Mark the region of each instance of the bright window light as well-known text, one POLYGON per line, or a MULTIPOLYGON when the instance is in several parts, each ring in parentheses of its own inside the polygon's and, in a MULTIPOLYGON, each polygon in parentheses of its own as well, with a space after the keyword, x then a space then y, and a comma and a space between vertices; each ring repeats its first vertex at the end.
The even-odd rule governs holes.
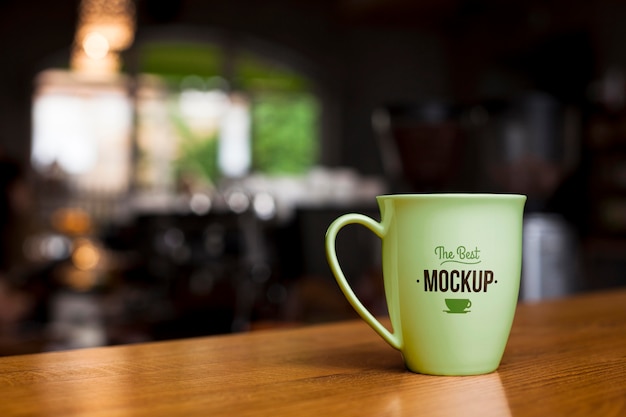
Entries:
POLYGON ((67 74, 57 74, 49 77, 49 81, 40 85, 34 96, 33 109, 33 129, 31 161, 34 168, 44 175, 51 172, 60 173, 67 178, 69 182, 79 189, 86 191, 113 193, 123 192, 128 187, 131 175, 130 144, 132 124, 132 103, 122 83, 90 84, 74 79, 67 74))

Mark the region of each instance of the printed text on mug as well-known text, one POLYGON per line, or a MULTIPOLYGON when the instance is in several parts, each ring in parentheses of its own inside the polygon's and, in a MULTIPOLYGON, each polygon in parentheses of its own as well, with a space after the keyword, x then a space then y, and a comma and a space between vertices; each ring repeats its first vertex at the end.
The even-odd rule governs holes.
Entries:
POLYGON ((481 292, 487 292, 489 284, 498 283, 494 279, 494 275, 493 271, 487 270, 449 270, 424 270, 424 290, 428 292, 481 292))
MULTIPOLYGON (((429 292, 451 292, 456 293, 487 292, 490 285, 497 283, 493 271, 489 270, 443 269, 433 269, 431 270, 424 270, 423 280, 424 291, 429 292)), ((475 265, 481 263, 481 250, 476 246, 471 250, 466 246, 460 245, 450 249, 442 245, 435 247, 434 252, 437 260, 440 261, 440 265, 451 263, 466 265, 475 265)), ((421 282, 418 278, 417 283, 421 282)))
POLYGON ((475 264, 480 263, 480 250, 477 246, 475 249, 468 249, 464 246, 460 245, 453 250, 449 250, 444 246, 437 246, 435 249, 435 253, 438 257, 438 259, 442 261, 441 264, 450 262, 466 264, 475 264))

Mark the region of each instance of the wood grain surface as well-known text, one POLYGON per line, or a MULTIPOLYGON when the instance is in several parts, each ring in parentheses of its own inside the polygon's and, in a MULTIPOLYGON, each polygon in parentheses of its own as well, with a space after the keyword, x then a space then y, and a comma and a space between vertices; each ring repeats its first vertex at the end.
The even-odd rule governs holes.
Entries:
POLYGON ((560 300, 520 305, 502 363, 498 371, 487 375, 467 377, 440 377, 415 374, 405 370, 399 353, 387 345, 362 321, 354 321, 283 330, 266 330, 243 334, 0 358, 0 417, 21 416, 244 416, 460 416, 562 416, 626 416, 626 290, 582 295, 560 300))

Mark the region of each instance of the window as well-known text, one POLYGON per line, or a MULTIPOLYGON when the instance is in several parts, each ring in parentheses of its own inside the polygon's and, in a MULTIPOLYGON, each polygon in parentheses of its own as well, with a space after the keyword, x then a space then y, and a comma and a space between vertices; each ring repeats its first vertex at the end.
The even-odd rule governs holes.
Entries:
POLYGON ((40 74, 34 96, 33 110, 32 166, 41 173, 63 178, 73 191, 116 195, 125 193, 129 187, 132 167, 130 158, 132 119, 132 105, 128 93, 126 77, 117 77, 105 81, 87 81, 64 71, 47 71, 40 74))
MULTIPOLYGON (((140 71, 162 80, 160 106, 153 100, 150 105, 141 95, 138 103, 139 123, 147 131, 169 132, 170 137, 176 137, 176 155, 171 162, 171 176, 181 181, 203 182, 214 187, 223 178, 240 178, 251 172, 269 175, 304 175, 317 161, 318 136, 317 129, 319 106, 310 81, 292 70, 252 53, 222 49, 204 44, 150 44, 140 47, 140 71), (164 120, 150 112, 166 113, 169 127, 149 128, 150 121, 164 120)), ((155 176, 146 174, 155 171, 155 135, 144 135, 140 130, 139 137, 143 184, 148 187, 155 176)), ((163 187, 153 181, 152 186, 163 187)))
POLYGON ((51 70, 41 72, 33 103, 33 136, 32 163, 43 176, 61 178, 75 191, 91 198, 104 195, 111 199, 122 197, 131 189, 139 192, 135 195, 171 196, 197 188, 206 190, 218 188, 223 180, 244 178, 252 174, 266 176, 303 176, 317 163, 319 142, 318 133, 319 103, 311 81, 285 64, 230 44, 227 49, 219 42, 142 42, 134 47, 135 66, 132 74, 89 77, 62 70, 51 70))

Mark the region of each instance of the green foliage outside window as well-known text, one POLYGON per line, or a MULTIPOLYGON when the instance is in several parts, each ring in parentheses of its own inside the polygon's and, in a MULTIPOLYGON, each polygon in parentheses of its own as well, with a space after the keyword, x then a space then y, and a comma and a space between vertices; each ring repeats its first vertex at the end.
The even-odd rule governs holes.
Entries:
MULTIPOLYGON (((268 175, 300 175, 305 173, 318 161, 318 129, 319 103, 312 91, 309 80, 297 72, 276 62, 271 62, 260 56, 248 52, 238 51, 231 75, 236 89, 251 97, 251 112, 252 124, 251 141, 253 170, 268 175)), ((174 90, 180 87, 180 81, 191 74, 207 79, 211 77, 224 76, 224 60, 223 51, 215 45, 175 43, 156 43, 144 45, 141 65, 142 70, 162 76, 174 90)), ((217 158, 219 142, 216 134, 199 136, 190 129, 176 110, 172 108, 170 112, 171 120, 180 138, 178 157, 174 163, 174 171, 177 176, 187 173, 200 177, 214 184, 220 179, 217 158)))
POLYGON ((195 134, 185 122, 177 111, 170 111, 170 117, 180 138, 178 152, 178 156, 174 162, 174 171, 178 179, 190 174, 197 178, 201 178, 210 183, 215 183, 219 177, 219 172, 217 164, 218 138, 216 133, 205 135, 201 135, 195 134))
POLYGON ((253 156, 254 166, 257 171, 272 175, 280 175, 289 174, 296 175, 305 173, 317 162, 317 144, 316 127, 318 110, 315 98, 309 94, 279 93, 264 93, 255 98, 252 110, 253 138, 253 156))
POLYGON ((236 73, 237 85, 252 95, 252 114, 253 164, 256 171, 270 175, 297 175, 305 173, 317 162, 318 150, 317 124, 319 112, 317 98, 312 94, 309 80, 291 69, 274 62, 269 62, 256 55, 249 53, 241 53, 237 60, 236 73))

